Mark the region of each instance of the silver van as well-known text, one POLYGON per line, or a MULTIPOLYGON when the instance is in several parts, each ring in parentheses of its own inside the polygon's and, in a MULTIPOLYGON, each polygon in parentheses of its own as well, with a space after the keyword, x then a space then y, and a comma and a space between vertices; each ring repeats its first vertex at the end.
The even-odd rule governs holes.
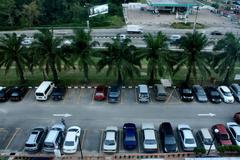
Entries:
POLYGON ((161 84, 154 84, 154 87, 153 87, 155 99, 158 101, 165 101, 166 100, 168 96, 167 97, 167 93, 163 85, 161 84))
POLYGON ((137 88, 137 97, 139 102, 142 103, 146 103, 150 101, 150 97, 148 89, 148 86, 144 84, 140 84, 142 85, 138 85, 137 88))

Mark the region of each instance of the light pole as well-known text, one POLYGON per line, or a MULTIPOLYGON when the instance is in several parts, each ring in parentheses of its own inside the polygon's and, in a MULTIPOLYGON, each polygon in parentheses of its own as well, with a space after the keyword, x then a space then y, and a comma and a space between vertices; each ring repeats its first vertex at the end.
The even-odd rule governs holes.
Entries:
POLYGON ((83 159, 82 146, 81 145, 80 136, 79 138, 79 146, 81 155, 81 159, 83 159))
POLYGON ((197 11, 195 17, 193 28, 193 34, 196 30, 196 26, 197 18, 198 14, 199 6, 197 6, 197 11))
POLYGON ((219 130, 218 129, 214 129, 214 132, 213 139, 210 146, 208 151, 207 154, 208 156, 209 154, 211 149, 214 142, 216 138, 216 136, 219 132, 219 130))

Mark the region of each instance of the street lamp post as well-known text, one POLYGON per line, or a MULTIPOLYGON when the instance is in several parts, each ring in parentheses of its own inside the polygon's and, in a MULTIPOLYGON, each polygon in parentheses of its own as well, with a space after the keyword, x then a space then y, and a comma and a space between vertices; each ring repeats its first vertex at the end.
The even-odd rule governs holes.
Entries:
POLYGON ((218 134, 219 132, 219 130, 218 129, 214 129, 214 133, 216 133, 213 135, 213 139, 211 143, 211 144, 207 153, 208 156, 210 152, 211 151, 212 145, 213 145, 216 138, 216 134, 218 134))
MULTIPOLYGON (((83 156, 81 143, 79 140, 79 146, 81 155, 81 159, 83 159, 83 156)), ((80 140, 80 137, 79 138, 80 140)))
POLYGON ((193 34, 196 30, 196 26, 197 18, 198 14, 199 6, 197 6, 197 11, 195 17, 193 28, 193 34))

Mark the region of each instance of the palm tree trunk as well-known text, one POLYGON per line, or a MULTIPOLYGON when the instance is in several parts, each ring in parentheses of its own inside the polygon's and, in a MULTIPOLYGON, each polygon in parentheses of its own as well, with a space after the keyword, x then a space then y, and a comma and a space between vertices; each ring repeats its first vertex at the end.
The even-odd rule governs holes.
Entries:
POLYGON ((54 84, 55 82, 57 84, 59 80, 58 77, 58 76, 57 70, 55 66, 54 58, 51 58, 50 66, 53 76, 54 80, 54 84))
POLYGON ((155 77, 155 69, 152 69, 151 73, 150 74, 149 84, 152 85, 154 83, 155 77))
POLYGON ((223 81, 224 82, 222 83, 227 85, 229 81, 230 71, 229 65, 227 68, 227 72, 223 81))
POLYGON ((185 82, 187 85, 189 82, 192 70, 192 65, 189 65, 188 68, 188 70, 185 82))
POLYGON ((119 85, 121 85, 123 81, 122 78, 121 72, 122 71, 118 70, 118 80, 117 81, 119 85))
POLYGON ((89 81, 88 72, 89 71, 88 64, 86 63, 83 64, 84 78, 84 82, 87 83, 89 81))
POLYGON ((24 83, 25 82, 24 73, 21 65, 18 59, 15 60, 16 64, 16 72, 19 74, 20 78, 20 83, 24 83))

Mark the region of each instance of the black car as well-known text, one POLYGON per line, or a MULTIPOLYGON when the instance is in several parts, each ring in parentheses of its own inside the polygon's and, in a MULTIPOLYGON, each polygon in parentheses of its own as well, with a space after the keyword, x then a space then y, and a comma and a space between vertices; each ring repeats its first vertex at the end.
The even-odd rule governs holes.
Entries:
POLYGON ((9 87, 0 87, 0 102, 4 102, 8 100, 10 98, 11 92, 11 88, 9 87))
POLYGON ((193 92, 191 88, 186 86, 184 87, 179 88, 180 97, 182 101, 190 102, 193 101, 194 96, 193 98, 193 92))
POLYGON ((213 103, 221 103, 222 101, 221 97, 217 89, 213 87, 206 87, 205 89, 207 97, 209 98, 207 99, 213 103))
POLYGON ((215 35, 219 36, 224 35, 220 32, 218 31, 215 31, 211 32, 211 35, 215 35))
POLYGON ((164 122, 160 125, 159 130, 160 136, 162 144, 163 151, 166 152, 177 152, 178 150, 175 137, 174 134, 173 129, 170 123, 168 122, 164 122))
POLYGON ((136 125, 133 123, 125 123, 123 127, 123 141, 124 149, 128 150, 133 149, 135 149, 137 146, 137 132, 136 125))
POLYGON ((63 100, 63 96, 64 97, 66 92, 66 88, 64 87, 56 87, 54 88, 53 89, 52 93, 51 97, 52 95, 52 100, 57 101, 63 100))
POLYGON ((48 128, 46 127, 37 127, 33 129, 32 130, 25 144, 25 151, 30 152, 35 152, 40 151, 43 145, 43 143, 45 139, 48 132, 48 128))
POLYGON ((120 86, 112 86, 109 88, 108 95, 108 102, 110 103, 114 103, 119 102, 120 98, 121 92, 120 86))
POLYGON ((28 90, 28 88, 24 86, 19 86, 21 87, 15 87, 11 89, 11 93, 10 98, 11 101, 18 101, 22 100, 24 96, 25 96, 28 90))

